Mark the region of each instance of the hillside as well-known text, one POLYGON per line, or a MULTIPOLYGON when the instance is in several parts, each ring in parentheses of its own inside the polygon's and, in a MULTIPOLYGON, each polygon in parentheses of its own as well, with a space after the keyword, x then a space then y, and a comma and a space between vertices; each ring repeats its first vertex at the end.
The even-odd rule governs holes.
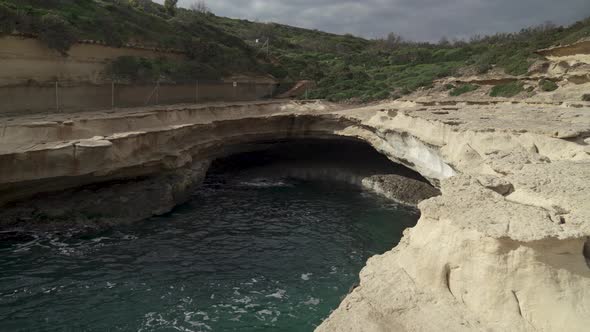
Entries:
POLYGON ((176 81, 189 80, 197 78, 214 79, 233 74, 270 74, 281 80, 291 82, 304 79, 314 80, 318 84, 309 97, 325 98, 335 101, 349 100, 368 101, 403 95, 432 84, 433 80, 464 72, 483 74, 494 68, 510 75, 523 75, 539 56, 534 54, 535 50, 558 44, 567 44, 590 35, 590 18, 565 28, 547 25, 525 29, 516 33, 472 38, 469 42, 461 41, 436 44, 409 42, 395 36, 382 40, 368 40, 348 35, 343 36, 271 23, 267 24, 226 18, 207 13, 184 9, 171 10, 147 0, 0 0, 0 32, 9 33, 16 31, 35 36, 65 55, 70 45, 78 40, 99 40, 115 47, 129 43, 160 48, 181 50, 188 55, 187 61, 177 62, 124 57, 113 62, 112 68, 114 75, 131 80, 152 80, 163 77, 176 81))
POLYGON ((330 99, 334 101, 353 99, 367 101, 405 95, 421 87, 429 87, 434 80, 449 76, 466 74, 481 75, 493 70, 516 76, 526 74, 530 66, 541 57, 533 52, 551 45, 568 44, 590 35, 590 18, 567 27, 544 25, 524 29, 517 33, 475 37, 468 42, 462 41, 435 44, 406 41, 395 36, 382 40, 365 40, 350 35, 339 36, 322 33, 317 31, 294 28, 272 23, 268 24, 229 19, 215 16, 207 16, 208 21, 216 26, 245 40, 252 40, 253 31, 259 31, 258 36, 267 36, 271 41, 271 55, 281 66, 284 75, 293 79, 311 79, 318 82, 318 88, 312 93, 313 97, 330 99))

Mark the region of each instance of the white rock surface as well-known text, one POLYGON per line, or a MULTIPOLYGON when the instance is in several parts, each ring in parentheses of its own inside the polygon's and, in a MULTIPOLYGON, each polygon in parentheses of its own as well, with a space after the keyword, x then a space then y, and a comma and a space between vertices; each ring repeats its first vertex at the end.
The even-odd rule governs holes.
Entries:
MULTIPOLYGON (((440 105, 435 102, 405 101, 346 110, 327 104, 273 103, 203 108, 189 105, 105 114, 51 115, 41 125, 39 119, 15 119, 5 124, 0 141, 0 202, 22 199, 36 193, 74 188, 81 185, 172 172, 234 152, 240 144, 270 139, 352 137, 364 140, 391 159, 419 172, 442 189, 442 195, 425 201, 419 205, 422 215, 416 227, 407 230, 401 243, 391 251, 371 259, 361 273, 361 283, 317 330, 326 331, 587 331, 590 324, 590 205, 590 152, 585 141, 590 135, 590 108, 528 102, 440 105)), ((166 197, 174 197, 174 190, 169 190, 166 197)), ((183 177, 181 183, 192 184, 183 177)))
POLYGON ((590 109, 558 109, 537 107, 530 122, 528 105, 469 107, 441 112, 435 106, 418 109, 413 105, 393 103, 394 112, 381 111, 378 115, 365 119, 377 128, 409 133, 421 142, 432 144, 441 162, 453 168, 458 175, 450 178, 441 177, 442 195, 425 201, 419 205, 422 215, 416 227, 407 230, 401 243, 389 253, 371 258, 361 273, 361 283, 317 330, 326 331, 587 331, 590 321, 590 157, 585 142, 579 138, 590 134, 590 109))

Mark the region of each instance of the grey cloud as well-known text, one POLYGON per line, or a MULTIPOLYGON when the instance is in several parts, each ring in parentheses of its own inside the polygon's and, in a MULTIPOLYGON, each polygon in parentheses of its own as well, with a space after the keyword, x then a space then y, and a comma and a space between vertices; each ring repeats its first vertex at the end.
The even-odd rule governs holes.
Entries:
MULTIPOLYGON (((409 39, 435 41, 443 36, 461 38, 476 34, 517 31, 525 27, 549 21, 559 24, 569 24, 590 15, 590 1, 586 0, 367 0, 363 1, 311 0, 211 0, 206 2, 217 15, 253 20, 270 21, 338 33, 349 33, 371 38, 384 36, 389 32, 395 32, 409 39)), ((197 0, 180 0, 179 5, 186 7, 197 0)))

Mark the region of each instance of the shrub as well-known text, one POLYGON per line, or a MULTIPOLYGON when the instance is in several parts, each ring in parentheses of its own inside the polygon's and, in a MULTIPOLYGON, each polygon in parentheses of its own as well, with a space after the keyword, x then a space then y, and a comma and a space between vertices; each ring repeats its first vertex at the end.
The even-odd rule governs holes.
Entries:
POLYGON ((509 58, 508 62, 500 63, 501 66, 504 67, 506 73, 512 75, 523 75, 527 73, 531 63, 527 58, 517 56, 509 58))
POLYGON ((542 79, 539 83, 540 86, 542 91, 551 92, 549 91, 554 91, 558 89, 558 85, 554 82, 549 80, 542 79))
POLYGON ((41 24, 39 28, 39 40, 46 44, 46 46, 59 52, 65 56, 70 48, 77 40, 74 28, 65 20, 60 16, 52 14, 46 14, 41 19, 41 24))
POLYGON ((332 102, 338 102, 350 99, 350 97, 348 94, 340 92, 341 93, 336 93, 332 95, 328 96, 328 100, 332 102))
POLYGON ((463 84, 465 85, 458 86, 451 90, 449 94, 452 96, 457 96, 470 92, 477 90, 479 87, 478 85, 468 84, 463 84))
POLYGON ((582 96, 582 100, 585 101, 590 101, 590 94, 585 94, 582 96))
POLYGON ((451 90, 457 88, 452 84, 445 84, 444 87, 447 90, 451 90))
POLYGON ((203 14, 207 14, 211 13, 211 9, 209 8, 204 0, 199 0, 199 1, 192 3, 189 8, 193 11, 197 13, 203 14))
POLYGON ((513 82, 505 84, 497 85, 493 87, 490 93, 490 96, 495 97, 513 97, 524 91, 524 84, 520 82, 513 82))
POLYGON ((492 69, 492 65, 494 60, 492 54, 488 53, 483 53, 485 54, 478 55, 473 57, 472 61, 476 71, 479 74, 483 74, 487 72, 491 69, 492 69))
POLYGON ((170 16, 175 16, 177 8, 176 8, 178 0, 165 0, 164 2, 164 6, 166 10, 170 16))
POLYGON ((159 77, 159 73, 152 62, 148 59, 131 56, 122 56, 115 59, 110 65, 110 70, 111 74, 114 78, 135 81, 150 81, 159 77))
POLYGON ((121 47, 125 43, 124 39, 117 29, 117 25, 115 21, 109 16, 99 16, 96 22, 99 26, 97 28, 101 30, 104 41, 108 45, 116 47, 121 47))
POLYGON ((171 68, 168 72, 163 74, 168 75, 172 80, 179 81, 192 81, 196 79, 202 79, 217 80, 222 77, 222 73, 218 70, 206 64, 196 61, 184 61, 180 62, 174 62, 176 65, 171 68))
POLYGON ((267 70, 266 71, 274 77, 278 79, 283 79, 287 77, 289 73, 283 68, 279 66, 276 66, 271 64, 265 68, 267 68, 267 70))
POLYGON ((382 90, 377 92, 372 96, 373 100, 381 100, 386 99, 390 97, 390 92, 386 90, 382 90))
POLYGON ((13 32, 16 27, 16 17, 17 15, 15 11, 0 3, 0 34, 4 33, 8 34, 13 32))
POLYGON ((183 61, 172 61, 165 58, 156 59, 152 59, 130 56, 121 56, 112 61, 109 67, 109 71, 113 78, 135 82, 152 82, 157 79, 164 78, 178 82, 193 82, 198 79, 220 79, 223 73, 219 70, 205 63, 193 60, 183 61))

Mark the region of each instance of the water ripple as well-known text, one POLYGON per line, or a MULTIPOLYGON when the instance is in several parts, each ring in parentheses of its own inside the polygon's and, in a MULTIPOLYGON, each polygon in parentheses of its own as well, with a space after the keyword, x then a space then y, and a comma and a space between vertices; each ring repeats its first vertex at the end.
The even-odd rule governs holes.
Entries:
POLYGON ((28 235, 25 243, 3 244, 0 248, 0 323, 3 331, 83 330, 88 331, 204 331, 249 330, 290 331, 313 330, 338 304, 341 298, 357 280, 358 272, 369 256, 387 251, 398 242, 404 228, 414 226, 417 216, 411 211, 346 186, 257 179, 232 186, 211 186, 194 193, 190 202, 168 214, 91 237, 77 238, 69 233, 28 235))

